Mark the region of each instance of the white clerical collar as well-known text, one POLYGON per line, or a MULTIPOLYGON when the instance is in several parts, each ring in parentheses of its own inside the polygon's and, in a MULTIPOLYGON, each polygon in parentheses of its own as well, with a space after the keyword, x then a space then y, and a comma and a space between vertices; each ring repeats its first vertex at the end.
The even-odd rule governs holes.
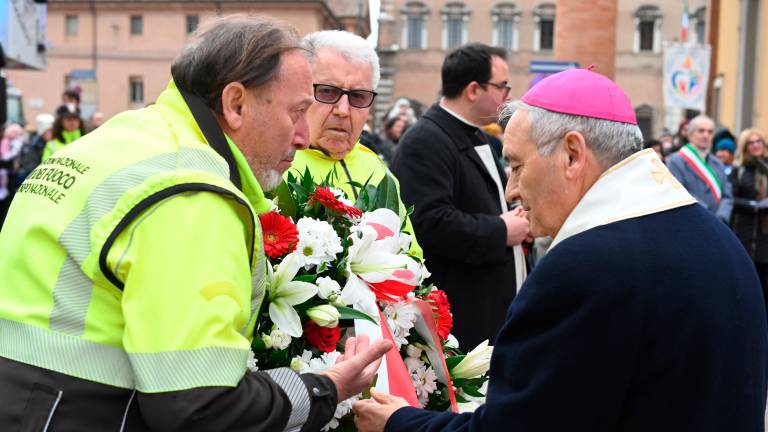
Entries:
POLYGON ((443 103, 444 99, 443 97, 440 102, 440 107, 453 116, 457 119, 466 124, 479 129, 481 127, 467 120, 455 112, 446 107, 443 103))
POLYGON ((595 227, 619 221, 657 213, 697 202, 676 179, 661 161, 654 149, 646 149, 632 155, 618 163, 603 173, 597 181, 582 198, 567 218, 551 244, 550 250, 565 239, 595 227))

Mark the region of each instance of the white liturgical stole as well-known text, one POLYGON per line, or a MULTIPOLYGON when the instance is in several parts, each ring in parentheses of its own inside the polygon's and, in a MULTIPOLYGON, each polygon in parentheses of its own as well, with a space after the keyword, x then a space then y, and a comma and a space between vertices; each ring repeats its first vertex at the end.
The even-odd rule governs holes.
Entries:
POLYGON ((592 228, 624 220, 661 212, 697 202, 677 180, 659 158, 655 150, 647 149, 636 153, 618 163, 603 173, 596 183, 591 187, 570 214, 555 237, 549 249, 556 247, 563 240, 592 228))

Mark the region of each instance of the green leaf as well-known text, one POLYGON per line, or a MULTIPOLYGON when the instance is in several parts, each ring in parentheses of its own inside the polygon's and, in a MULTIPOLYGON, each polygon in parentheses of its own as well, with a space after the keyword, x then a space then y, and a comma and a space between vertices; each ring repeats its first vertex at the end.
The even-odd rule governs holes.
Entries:
POLYGON ((474 397, 479 397, 477 398, 485 397, 479 390, 478 388, 473 386, 468 386, 470 387, 462 387, 463 392, 468 395, 474 397))
POLYGON ((455 396, 457 403, 467 403, 470 401, 466 399, 459 394, 457 393, 455 396))
POLYGON ((339 319, 362 319, 367 320, 375 324, 378 324, 374 319, 365 313, 348 307, 342 306, 332 305, 339 311, 340 315, 339 319))
POLYGON ((376 195, 374 203, 374 208, 386 208, 391 210, 397 214, 399 214, 399 198, 396 183, 391 175, 386 174, 376 189, 376 195))
POLYGON ((310 283, 314 283, 318 276, 317 274, 306 274, 295 277, 293 280, 296 281, 306 282, 310 283))
POLYGON ((452 369, 466 357, 463 355, 459 356, 455 356, 446 358, 446 365, 449 371, 452 369))
POLYGON ((284 181, 279 184, 277 188, 273 190, 272 194, 278 198, 278 206, 282 215, 296 220, 297 210, 296 202, 287 183, 284 181))

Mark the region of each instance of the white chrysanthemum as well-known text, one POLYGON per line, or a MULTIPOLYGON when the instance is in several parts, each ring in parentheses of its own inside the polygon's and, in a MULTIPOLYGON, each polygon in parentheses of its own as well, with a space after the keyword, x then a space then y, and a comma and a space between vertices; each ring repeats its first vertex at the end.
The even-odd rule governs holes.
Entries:
POLYGON ((338 253, 343 251, 341 240, 331 225, 327 222, 305 217, 300 219, 297 223, 297 228, 299 232, 296 252, 304 256, 305 260, 305 270, 326 262, 333 261, 338 253))
POLYGON ((426 404, 430 394, 434 392, 437 388, 436 381, 437 377, 434 371, 431 367, 425 365, 415 369, 411 373, 411 377, 413 381, 419 403, 423 408, 426 404))
POLYGON ((270 334, 271 343, 273 348, 277 350, 281 350, 286 348, 290 345, 291 341, 291 336, 284 332, 278 329, 274 329, 270 334))
POLYGON ((305 373, 310 372, 309 367, 309 363, 312 358, 312 351, 304 350, 301 356, 297 356, 292 359, 290 365, 291 369, 298 373, 305 373))
POLYGON ((361 398, 361 394, 358 394, 340 402, 337 406, 333 417, 328 424, 325 425, 322 429, 322 431, 327 431, 332 429, 336 429, 339 425, 339 420, 350 412, 353 404, 361 398))
POLYGON ((254 353, 253 352, 249 350, 248 354, 248 358, 246 362, 246 366, 249 371, 254 372, 258 371, 258 367, 257 365, 258 361, 255 357, 254 353))
POLYGON ((423 362, 420 358, 414 357, 407 357, 403 360, 409 373, 413 373, 418 369, 425 366, 425 362, 423 362))
POLYGON ((410 333, 410 329, 413 328, 416 320, 416 314, 412 305, 402 301, 397 302, 385 302, 386 306, 384 309, 383 314, 392 333, 394 342, 399 350, 402 345, 407 344, 407 337, 410 333))
POLYGON ((332 187, 327 188, 331 191, 336 199, 341 202, 345 205, 350 207, 354 207, 354 204, 341 189, 336 188, 332 187))
POLYGON ((324 353, 320 357, 312 358, 309 362, 309 371, 312 373, 319 374, 329 369, 335 365, 337 359, 341 354, 337 351, 332 351, 334 352, 324 353))
POLYGON ((416 358, 420 358, 421 355, 423 351, 422 349, 416 346, 409 344, 406 348, 406 354, 410 357, 416 358))
POLYGON ((323 299, 329 299, 334 295, 338 296, 341 292, 341 287, 339 283, 335 280, 331 278, 327 277, 319 277, 316 281, 318 288, 318 296, 323 299))

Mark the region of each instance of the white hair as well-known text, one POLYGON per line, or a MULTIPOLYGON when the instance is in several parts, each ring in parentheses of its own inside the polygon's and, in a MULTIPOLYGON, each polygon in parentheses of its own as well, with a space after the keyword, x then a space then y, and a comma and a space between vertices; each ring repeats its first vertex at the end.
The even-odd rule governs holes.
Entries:
POLYGON ((380 78, 380 71, 379 58, 372 44, 358 35, 346 31, 336 30, 325 30, 307 34, 302 40, 302 47, 307 50, 309 63, 313 63, 318 50, 322 48, 330 48, 339 52, 343 58, 352 63, 367 63, 371 65, 372 69, 372 89, 376 91, 380 78))
POLYGON ((575 131, 582 134, 586 142, 604 169, 606 169, 642 149, 643 143, 642 133, 637 125, 588 117, 559 113, 530 105, 518 100, 509 102, 503 106, 499 122, 504 127, 516 110, 526 110, 530 126, 530 138, 535 144, 540 155, 547 156, 553 152, 563 137, 570 131, 575 131))
POLYGON ((697 128, 699 123, 703 121, 708 121, 714 125, 715 123, 710 117, 704 114, 699 114, 691 119, 687 125, 688 133, 691 134, 695 132, 697 128))

